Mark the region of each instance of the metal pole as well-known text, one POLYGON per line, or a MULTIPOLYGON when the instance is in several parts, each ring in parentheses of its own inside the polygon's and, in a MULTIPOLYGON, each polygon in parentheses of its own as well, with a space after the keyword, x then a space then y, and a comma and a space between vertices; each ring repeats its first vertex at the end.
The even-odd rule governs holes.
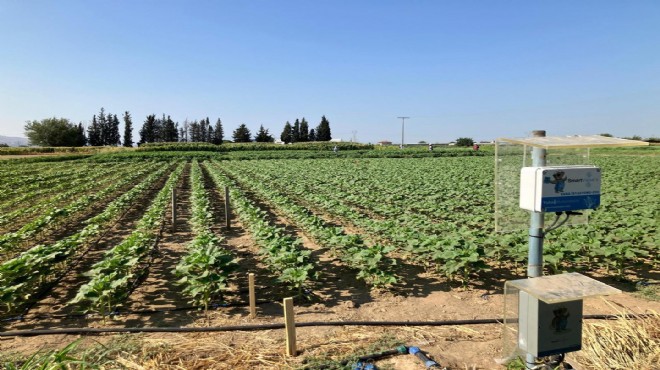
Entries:
MULTIPOLYGON (((543 253, 543 244, 544 212, 532 212, 529 233, 529 244, 528 265, 528 269, 527 273, 528 277, 538 277, 542 276, 543 253)), ((534 147, 532 149, 532 166, 537 167, 541 167, 546 165, 546 150, 542 148, 534 147)), ((547 133, 543 130, 537 130, 532 133, 534 137, 545 137, 547 133)))
MULTIPOLYGON (((532 212, 531 215, 529 233, 529 241, 528 264, 527 274, 529 278, 538 277, 542 276, 543 272, 543 264, 544 212, 532 212)), ((537 167, 541 167, 546 165, 546 150, 542 148, 532 147, 532 166, 537 167)), ((527 366, 535 366, 535 357, 527 353, 526 358, 527 366)), ((545 137, 547 133, 543 130, 532 131, 533 137, 545 137)))
POLYGON ((404 145, 404 129, 405 119, 409 119, 411 117, 396 117, 402 119, 402 123, 401 140, 401 149, 403 149, 404 145))

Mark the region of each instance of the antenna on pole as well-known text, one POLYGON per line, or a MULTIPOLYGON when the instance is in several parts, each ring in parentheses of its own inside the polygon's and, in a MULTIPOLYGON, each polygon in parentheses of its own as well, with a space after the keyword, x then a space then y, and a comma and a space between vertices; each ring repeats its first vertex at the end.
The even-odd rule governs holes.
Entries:
POLYGON ((402 120, 402 124, 401 139, 401 144, 400 148, 403 149, 404 145, 404 131, 405 119, 409 119, 411 117, 407 117, 399 116, 401 117, 396 117, 402 120))

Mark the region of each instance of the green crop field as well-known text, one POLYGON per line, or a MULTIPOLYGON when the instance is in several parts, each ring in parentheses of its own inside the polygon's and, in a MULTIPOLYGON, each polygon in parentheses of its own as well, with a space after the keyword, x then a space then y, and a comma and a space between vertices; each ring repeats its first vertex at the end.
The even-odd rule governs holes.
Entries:
MULTIPOLYGON (((137 318, 121 320, 121 316, 140 315, 139 325, 201 325, 225 308, 246 306, 246 274, 257 273, 259 300, 268 304, 293 295, 300 306, 315 307, 322 320, 342 302, 399 305, 394 298, 424 297, 433 308, 424 310, 426 316, 463 317, 434 308, 457 294, 479 306, 490 292, 500 292, 505 280, 524 278, 528 245, 527 230, 495 233, 494 157, 491 148, 481 151, 446 148, 430 153, 423 148, 400 150, 347 147, 337 153, 327 149, 217 151, 205 145, 174 150, 121 150, 75 157, 54 156, 2 161, 0 172, 0 317, 6 330, 107 325, 132 326, 137 318), (225 228, 225 194, 229 194, 232 227, 225 228), (205 313, 204 319, 193 319, 190 309, 205 313), (450 292, 451 296, 433 296, 434 289, 450 292), (170 315, 167 319, 149 320, 156 314, 170 315)), ((656 149, 594 151, 592 162, 603 170, 601 207, 590 214, 589 225, 564 226, 547 234, 544 248, 545 274, 577 271, 634 292, 637 283, 654 283, 658 273, 660 160, 656 149)), ((277 319, 279 306, 264 309, 266 322, 277 319)), ((501 310, 501 299, 492 301, 490 310, 501 310)), ((418 306, 419 300, 398 307, 418 306)), ((405 319, 419 319, 413 313, 405 319)))
MULTIPOLYGON (((211 227, 217 217, 209 204, 209 195, 225 186, 229 187, 234 212, 260 250, 255 258, 267 265, 280 283, 299 293, 314 286, 315 275, 324 271, 324 264, 313 257, 310 248, 296 235, 273 221, 272 214, 283 217, 287 224, 303 231, 315 244, 329 250, 357 276, 373 287, 388 289, 407 284, 405 270, 411 263, 464 286, 500 273, 504 277, 522 274, 527 254, 527 231, 497 234, 494 230, 493 160, 491 156, 463 157, 287 159, 247 161, 219 160, 199 152, 200 160, 177 156, 167 152, 152 152, 150 159, 123 157, 121 161, 106 160, 100 165, 89 159, 42 163, 12 162, 2 166, 0 192, 0 298, 7 314, 15 314, 28 307, 63 276, 130 208, 137 208, 140 217, 136 224, 89 267, 87 281, 80 281, 75 299, 61 303, 104 313, 122 302, 140 281, 164 224, 171 189, 182 185, 184 175, 193 188, 188 203, 192 214, 188 246, 190 255, 171 267, 181 279, 179 294, 205 306, 220 296, 235 267, 231 251, 222 246, 223 233, 215 234, 211 227)), ((625 279, 641 279, 658 268, 658 199, 660 172, 660 156, 596 156, 594 160, 603 170, 602 207, 592 214, 589 225, 564 227, 548 235, 544 253, 547 271, 590 271, 625 279)))

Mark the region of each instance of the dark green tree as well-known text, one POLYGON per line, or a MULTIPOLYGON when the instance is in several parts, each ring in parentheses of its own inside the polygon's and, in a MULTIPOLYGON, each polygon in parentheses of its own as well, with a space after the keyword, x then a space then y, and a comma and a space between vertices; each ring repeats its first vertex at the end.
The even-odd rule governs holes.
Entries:
POLYGON ((133 145, 132 132, 133 131, 132 124, 132 119, 130 114, 127 110, 123 116, 124 126, 125 124, 124 131, 124 137, 123 146, 126 147, 132 147, 133 145))
POLYGON ((30 145, 49 146, 55 147, 68 146, 76 146, 78 142, 78 126, 72 123, 67 118, 60 118, 54 117, 36 121, 27 121, 24 127, 26 136, 29 140, 30 145))
POLYGON ((204 142, 208 142, 210 141, 208 137, 208 128, 210 124, 208 117, 205 119, 201 119, 199 122, 200 125, 199 130, 199 140, 197 141, 204 142))
POLYGON ((99 146, 103 145, 101 139, 101 129, 99 125, 95 114, 93 117, 92 123, 88 126, 87 130, 88 144, 91 146, 99 146))
POLYGON ((76 146, 83 146, 87 145, 87 139, 85 135, 85 131, 82 122, 80 122, 77 127, 76 144, 76 146))
POLYGON ((116 146, 121 145, 121 138, 119 126, 120 124, 119 120, 116 114, 115 114, 113 115, 112 116, 112 121, 110 126, 109 141, 106 145, 116 146))
POLYGON ((233 133, 233 138, 234 142, 251 142, 251 134, 248 128, 247 128, 245 124, 241 124, 233 133))
POLYGON ((222 125, 221 119, 219 118, 218 118, 215 124, 214 130, 213 133, 213 139, 210 141, 214 144, 218 145, 222 144, 224 137, 224 131, 222 125))
POLYGON ((316 141, 316 136, 315 129, 311 129, 309 132, 309 135, 308 140, 313 142, 316 141))
POLYGON ((108 144, 109 138, 110 129, 109 124, 111 124, 108 119, 105 112, 104 108, 102 107, 97 117, 98 124, 99 130, 99 144, 97 145, 103 146, 108 144))
POLYGON ((331 131, 330 127, 329 122, 325 116, 322 116, 322 117, 321 121, 316 129, 316 134, 315 132, 316 140, 317 141, 329 141, 332 139, 331 135, 331 131))
POLYGON ((296 119, 292 127, 291 140, 291 142, 299 142, 300 140, 300 123, 299 119, 296 119))
POLYGON ((139 144, 148 143, 152 143, 156 141, 157 135, 157 126, 155 114, 151 114, 153 115, 148 115, 142 126, 139 133, 140 135, 140 139, 139 144))
POLYGON ((285 124, 284 128, 280 136, 280 140, 285 143, 287 143, 287 144, 292 142, 292 129, 291 124, 287 121, 285 124))
POLYGON ((463 137, 456 139, 456 146, 467 147, 473 146, 474 144, 474 140, 471 138, 463 137))
POLYGON ((258 142, 271 142, 275 141, 273 136, 269 134, 269 130, 268 129, 264 129, 263 125, 261 125, 259 130, 255 136, 255 141, 258 142))
POLYGON ((303 117, 300 123, 300 127, 299 140, 301 142, 305 142, 310 141, 309 138, 309 127, 308 123, 305 119, 304 117, 303 117))
POLYGON ((164 113, 161 122, 161 128, 158 142, 178 142, 178 125, 173 121, 169 115, 166 118, 164 113))

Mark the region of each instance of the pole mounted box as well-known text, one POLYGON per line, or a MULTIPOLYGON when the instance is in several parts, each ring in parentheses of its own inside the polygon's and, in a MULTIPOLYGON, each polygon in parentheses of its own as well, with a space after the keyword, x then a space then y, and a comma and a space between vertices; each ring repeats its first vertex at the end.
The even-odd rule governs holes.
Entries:
POLYGON ((560 166, 556 167, 522 167, 520 175, 520 208, 535 212, 559 212, 589 209, 596 209, 600 204, 601 175, 600 168, 592 166, 560 166))

